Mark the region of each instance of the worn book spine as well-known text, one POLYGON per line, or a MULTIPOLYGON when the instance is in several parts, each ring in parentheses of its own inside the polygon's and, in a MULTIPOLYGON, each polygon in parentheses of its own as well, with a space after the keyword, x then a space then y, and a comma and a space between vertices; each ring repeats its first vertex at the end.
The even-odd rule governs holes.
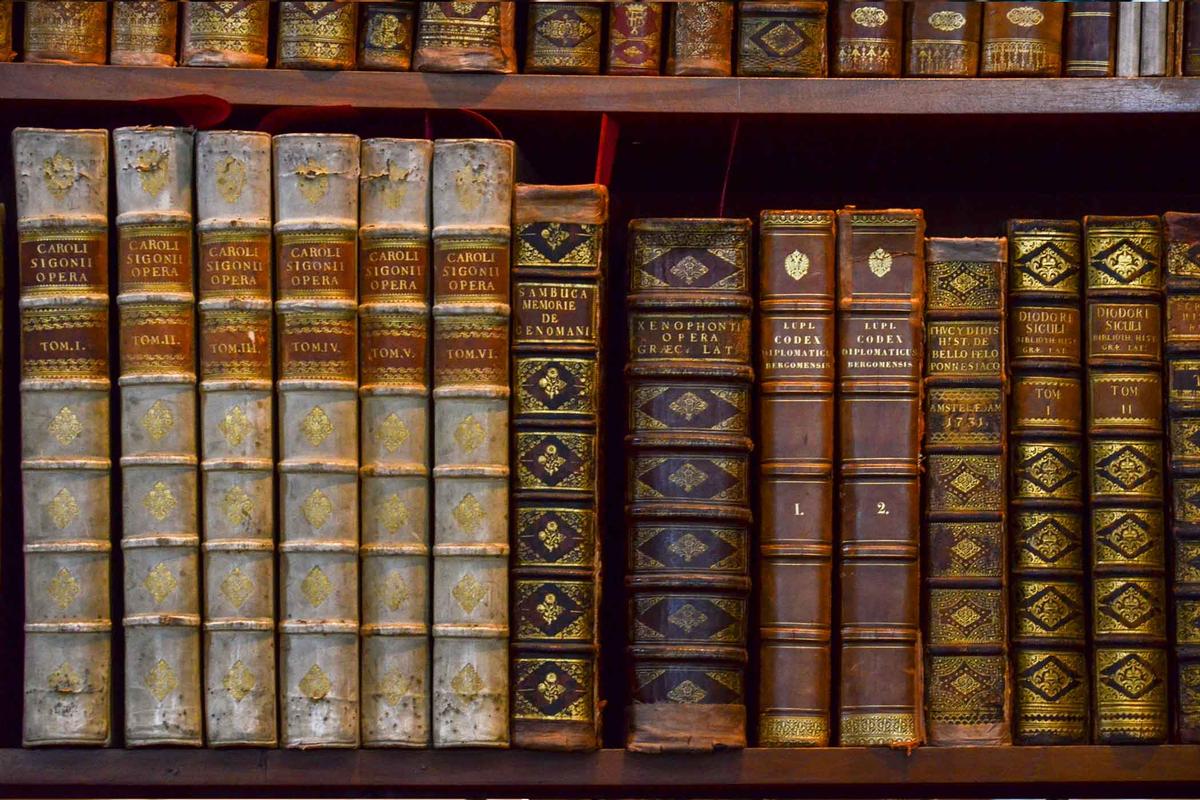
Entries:
POLYGON ((1011 220, 1009 224, 1009 362, 1012 375, 1009 464, 1012 634, 1014 677, 1014 738, 1017 744, 1087 744, 1090 738, 1090 702, 1084 579, 1084 529, 1083 408, 1081 338, 1082 245, 1080 224, 1074 220, 1011 220))
POLYGON ((750 285, 751 221, 746 219, 643 219, 630 222, 629 274, 629 435, 626 439, 629 621, 628 671, 631 690, 626 747, 637 752, 699 751, 746 746, 745 680, 749 591, 748 542, 752 514, 749 502, 752 299, 750 285))
POLYGON ((1181 66, 1181 74, 1187 76, 1200 76, 1200 0, 1184 0, 1181 23, 1182 27, 1181 66))
POLYGON ((514 199, 513 290, 514 472, 513 513, 517 551, 513 562, 512 739, 514 746, 536 749, 591 750, 599 746, 598 628, 600 583, 599 425, 601 313, 604 303, 608 193, 604 186, 516 186, 514 199))
POLYGON ((291 134, 275 136, 273 158, 275 199, 277 382, 279 461, 279 665, 281 744, 288 748, 355 747, 359 742, 359 575, 357 251, 360 142, 357 136, 340 134, 291 134))
POLYGON ((828 72, 827 43, 827 21, 828 4, 825 0, 782 2, 778 0, 742 0, 738 6, 737 74, 747 76, 824 77, 828 72))
POLYGON ((1064 74, 1069 77, 1114 77, 1116 68, 1117 7, 1121 4, 1112 2, 1071 2, 1066 12, 1065 31, 1064 74))
POLYGON ((933 745, 999 745, 1011 743, 1011 682, 1008 652, 1006 509, 1007 440, 1004 309, 1007 271, 1007 239, 959 239, 929 238, 926 243, 927 272, 925 414, 924 421, 926 557, 924 598, 928 623, 925 662, 927 734, 933 745))
POLYGON ((274 746, 278 743, 275 634, 275 484, 273 386, 271 183, 271 136, 258 132, 221 131, 198 133, 196 144, 197 249, 203 538, 205 737, 209 746, 274 746))
POLYGON ((984 11, 980 75, 987 76, 1057 77, 1062 72, 1062 42, 1066 2, 987 2, 984 11))
POLYGON ((1158 217, 1111 217, 1085 216, 1089 467, 1091 530, 1093 680, 1095 687, 1095 739, 1102 744, 1166 742, 1168 727, 1163 484, 1162 303, 1161 223, 1158 217))
POLYGON ((661 68, 662 46, 664 19, 663 3, 655 0, 614 0, 609 6, 608 43, 606 69, 607 74, 634 75, 659 75, 661 68))
POLYGON ((110 564, 110 390, 108 260, 108 131, 18 128, 12 138, 17 202, 21 337, 21 469, 25 567, 23 744, 27 747, 49 745, 107 745, 112 743, 112 690, 110 564))
POLYGON ((391 1, 393 2, 370 2, 361 4, 358 39, 357 68, 365 70, 408 71, 411 67, 417 3, 409 0, 391 1))
POLYGON ((919 581, 920 507, 919 460, 924 289, 924 220, 920 210, 861 211, 851 208, 838 211, 838 379, 841 627, 839 743, 843 746, 915 746, 923 740, 921 707, 919 581))
POLYGON ((231 2, 217 2, 213 0, 189 0, 184 3, 180 52, 180 62, 186 66, 201 66, 259 68, 267 66, 268 38, 270 11, 270 0, 235 0, 231 2))
POLYGON ((380 138, 363 141, 360 177, 361 225, 359 230, 360 412, 362 562, 362 739, 365 746, 394 747, 426 747, 430 741, 429 659, 429 339, 429 253, 432 144, 426 140, 380 138))
POLYGON ((178 3, 174 0, 115 0, 112 9, 109 62, 115 65, 173 66, 176 62, 178 3))
POLYGON ((529 3, 528 32, 525 65, 525 73, 577 74, 599 74, 601 41, 603 31, 603 5, 593 2, 550 2, 543 0, 529 3))
POLYGON ((1140 75, 1141 39, 1141 24, 1142 20, 1140 2, 1120 2, 1118 9, 1116 60, 1116 76, 1121 77, 1136 77, 1140 75))
POLYGON ((440 2, 421 2, 413 65, 416 71, 453 72, 512 73, 516 70, 515 33, 515 2, 511 0, 492 0, 488 2, 440 2))
POLYGON ((979 49, 981 34, 982 4, 974 2, 913 2, 907 8, 908 17, 906 49, 906 76, 975 77, 979 68, 979 49))
POLYGON ((765 747, 827 746, 830 740, 832 566, 834 493, 833 476, 835 321, 835 213, 827 211, 763 211, 760 217, 759 326, 760 534, 760 662, 758 744, 765 747))
POLYGON ((690 0, 670 5, 670 21, 665 74, 677 76, 732 76, 733 61, 732 44, 735 8, 734 0, 690 0))
POLYGON ((320 2, 303 2, 299 0, 280 0, 275 63, 276 68, 332 70, 354 69, 356 55, 357 3, 350 0, 324 0, 320 2))
POLYGON ((1138 3, 1141 11, 1141 26, 1139 72, 1140 76, 1166 76, 1168 72, 1168 49, 1169 9, 1167 0, 1158 1, 1138 3))
POLYGON ((451 139, 435 142, 433 166, 434 488, 432 727, 434 747, 507 747, 509 743, 509 404, 510 251, 514 145, 506 140, 451 139))
POLYGON ((839 77, 900 77, 903 60, 904 16, 904 4, 896 0, 875 0, 871 2, 861 2, 857 0, 846 0, 835 4, 837 13, 833 17, 834 28, 831 42, 832 74, 839 77))
POLYGON ((41 63, 86 64, 104 64, 107 56, 107 24, 109 3, 90 0, 26 0, 25 5, 23 61, 41 63))
POLYGON ((14 61, 15 55, 13 37, 13 0, 0 0, 0 63, 14 61))

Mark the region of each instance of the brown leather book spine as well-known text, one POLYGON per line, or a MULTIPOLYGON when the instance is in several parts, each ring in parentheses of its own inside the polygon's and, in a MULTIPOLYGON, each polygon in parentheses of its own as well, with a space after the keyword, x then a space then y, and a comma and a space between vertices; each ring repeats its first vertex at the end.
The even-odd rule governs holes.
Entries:
POLYGON ((919 458, 924 289, 924 222, 921 210, 862 211, 851 208, 838 211, 838 400, 841 585, 840 698, 839 743, 844 746, 915 746, 923 740, 921 709, 919 582, 920 501, 919 458))
POLYGON ((291 0, 280 0, 276 68, 342 70, 355 68, 357 21, 357 3, 349 0, 325 0, 321 2, 302 2, 291 0))
POLYGON ((362 3, 359 22, 357 67, 362 70, 407 71, 411 68, 416 11, 416 3, 404 1, 362 3))
POLYGON ((12 0, 0 0, 0 63, 12 61, 15 57, 13 34, 13 5, 12 0))
POLYGON ((178 3, 173 0, 119 0, 113 3, 111 25, 109 62, 114 65, 175 66, 176 62, 178 3))
POLYGON ((931 745, 993 745, 1010 743, 1011 683, 1007 643, 1006 453, 1004 305, 1007 261, 1006 239, 930 239, 926 243, 928 296, 926 310, 925 448, 926 602, 928 626, 925 669, 927 731, 931 745))
POLYGON ((268 38, 270 7, 268 0, 237 0, 233 2, 216 2, 212 0, 189 0, 183 4, 183 17, 180 52, 180 62, 186 66, 202 66, 259 68, 267 66, 268 38))
POLYGON ((628 573, 630 636, 628 656, 632 706, 628 709, 627 747, 637 752, 698 751, 745 746, 745 683, 748 573, 750 429, 749 408, 753 375, 750 359, 752 303, 749 284, 751 220, 741 219, 643 219, 630 222, 629 273, 630 358, 626 371, 630 400, 627 445, 627 522, 630 536, 628 573))
POLYGON ((1064 74, 1069 77, 1111 77, 1115 75, 1116 64, 1117 2, 1071 2, 1066 12, 1065 35, 1064 74))
POLYGON ((1185 0, 1183 14, 1183 34, 1181 63, 1183 76, 1200 76, 1200 0, 1185 0))
POLYGON ((23 60, 27 62, 96 65, 105 63, 107 39, 108 2, 93 2, 89 0, 27 0, 25 4, 23 60))
POLYGON ((836 3, 832 51, 833 75, 840 77, 900 77, 903 54, 904 4, 898 0, 878 0, 871 2, 843 1, 836 3))
POLYGON ((835 214, 829 211, 764 211, 760 217, 759 334, 761 472, 759 485, 761 578, 759 719, 758 744, 765 747, 828 746, 830 725, 833 491, 834 376, 835 214))
POLYGON ((670 5, 670 24, 665 74, 676 76, 731 76, 733 66, 732 43, 735 9, 733 0, 688 0, 670 5))
POLYGON ((910 76, 941 77, 973 77, 978 74, 981 30, 982 4, 974 2, 913 2, 907 6, 908 18, 906 49, 906 74, 910 76))
POLYGON ((516 72, 515 31, 515 2, 511 0, 493 0, 485 2, 440 1, 436 2, 421 2, 413 65, 415 71, 450 72, 510 73, 516 72))
POLYGON ((662 2, 643 2, 639 0, 614 0, 609 9, 608 42, 606 70, 607 74, 636 75, 660 75, 663 24, 664 19, 662 2))
POLYGON ((559 74, 599 74, 603 13, 602 5, 594 2, 543 2, 530 2, 529 9, 525 72, 559 74))
POLYGON ((980 74, 986 76, 1009 76, 1052 77, 1061 75, 1065 2, 986 2, 983 23, 983 39, 980 74))
POLYGON ((1168 729, 1166 623, 1164 588, 1162 322, 1161 224, 1158 217, 1115 217, 1085 216, 1089 459, 1091 516, 1093 673, 1095 685, 1095 738, 1100 744, 1165 743, 1168 729))
POLYGON ((1074 220, 1011 220, 1008 225, 1009 255, 1009 362, 1012 375, 1009 479, 1012 588, 1012 645, 1015 676, 1014 737, 1017 744, 1086 744, 1089 739, 1090 678, 1087 666, 1083 544, 1083 408, 1081 346, 1081 228, 1074 220))
POLYGON ((746 76, 824 77, 828 72, 827 41, 827 21, 828 3, 824 1, 796 0, 741 0, 738 12, 738 47, 737 74, 746 76))

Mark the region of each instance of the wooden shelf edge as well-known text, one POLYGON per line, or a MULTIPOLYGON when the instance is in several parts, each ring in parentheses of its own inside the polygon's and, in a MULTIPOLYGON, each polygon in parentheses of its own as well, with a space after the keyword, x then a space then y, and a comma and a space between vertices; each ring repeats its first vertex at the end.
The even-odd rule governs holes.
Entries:
POLYGON ((365 108, 412 109, 468 108, 480 111, 530 112, 845 115, 912 115, 1174 113, 1200 113, 1200 78, 1078 79, 883 79, 705 78, 401 73, 354 71, 323 72, 270 69, 171 68, 0 63, 0 109, 6 101, 138 101, 197 94, 217 96, 237 106, 350 105, 365 108))

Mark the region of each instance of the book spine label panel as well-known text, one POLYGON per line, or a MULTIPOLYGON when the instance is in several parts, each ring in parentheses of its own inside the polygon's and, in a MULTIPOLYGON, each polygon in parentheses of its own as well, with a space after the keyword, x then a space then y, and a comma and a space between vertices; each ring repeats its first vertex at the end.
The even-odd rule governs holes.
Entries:
POLYGON ((191 0, 184 3, 180 52, 180 63, 186 66, 220 66, 250 68, 260 68, 267 66, 268 38, 271 5, 269 0, 236 0, 232 2, 217 2, 213 0, 191 0))
POLYGON ((831 48, 833 75, 841 77, 863 76, 868 77, 900 77, 903 58, 904 4, 896 0, 880 0, 864 1, 854 0, 836 3, 836 13, 833 17, 834 29, 831 48))
POLYGON ((109 62, 115 65, 174 66, 176 62, 178 3, 173 0, 119 0, 113 3, 112 14, 109 62))
POLYGON ((599 74, 601 39, 603 31, 603 6, 597 3, 575 2, 541 2, 530 5, 525 67, 526 73, 583 74, 599 74))
POLYGON ((823 1, 780 2, 776 0, 743 0, 739 3, 737 43, 738 50, 737 69, 739 75, 760 76, 824 77, 827 73, 827 21, 828 3, 823 1))
POLYGON ((296 0, 280 0, 277 39, 276 67, 300 69, 351 69, 355 68, 357 21, 357 4, 348 0, 325 0, 321 2, 303 2, 296 0))
POLYGON ((979 70, 979 48, 981 33, 982 5, 974 2, 913 2, 908 7, 908 37, 906 43, 906 75, 915 76, 974 77, 979 70))
POLYGON ((733 0, 694 0, 694 2, 672 4, 670 22, 666 68, 666 75, 687 76, 728 76, 732 74, 732 43, 735 7, 733 0))
POLYGON ((1066 13, 1065 34, 1064 74, 1069 77, 1114 77, 1116 65, 1117 4, 1116 2, 1071 2, 1066 13))
POLYGON ((608 44, 606 70, 608 74, 658 75, 661 69, 662 37, 664 22, 663 3, 652 0, 644 2, 640 0, 615 0, 609 7, 608 44))
POLYGON ((988 76, 1010 76, 1051 77, 1060 75, 1062 67, 1062 40, 1066 2, 988 2, 984 10, 980 75, 988 76))
POLYGON ((515 39, 515 2, 511 0, 492 0, 488 2, 452 2, 441 0, 437 2, 421 2, 413 65, 417 71, 457 72, 512 73, 516 68, 515 39))
POLYGON ((359 23, 357 64, 358 68, 368 70, 407 71, 411 68, 417 3, 406 0, 399 2, 376 2, 364 3, 361 7, 359 23))
POLYGON ((89 0, 29 0, 25 4, 24 45, 23 61, 36 63, 105 64, 107 54, 108 2, 93 2, 89 0))

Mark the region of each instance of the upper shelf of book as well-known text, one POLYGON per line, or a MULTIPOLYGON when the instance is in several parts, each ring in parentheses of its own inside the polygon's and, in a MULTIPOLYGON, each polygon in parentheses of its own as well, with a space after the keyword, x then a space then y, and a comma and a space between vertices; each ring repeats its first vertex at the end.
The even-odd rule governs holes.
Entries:
POLYGON ((339 72, 59 65, 15 63, 0 65, 0 102, 26 100, 119 102, 167 98, 184 95, 212 95, 239 106, 315 106, 348 105, 364 108, 423 109, 465 108, 481 111, 532 112, 595 112, 676 114, 923 115, 1200 113, 1200 78, 1080 79, 895 79, 713 78, 455 74, 343 71, 339 72))

